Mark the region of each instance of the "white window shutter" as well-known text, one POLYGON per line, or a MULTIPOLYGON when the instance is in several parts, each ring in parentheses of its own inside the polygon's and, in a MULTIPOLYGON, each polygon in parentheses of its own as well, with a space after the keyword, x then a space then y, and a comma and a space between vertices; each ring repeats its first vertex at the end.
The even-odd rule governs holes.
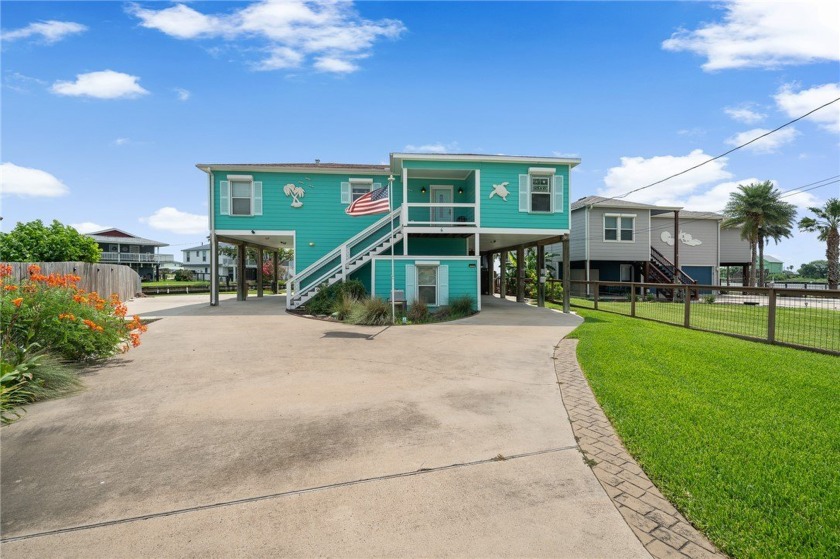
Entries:
POLYGON ((258 181, 253 183, 254 195, 253 211, 253 215, 263 215, 263 199, 262 182, 258 181))
POLYGON ((449 304, 449 280, 448 265, 441 265, 438 269, 438 300, 439 306, 445 306, 449 304))
POLYGON ((529 175, 525 174, 519 174, 519 212, 529 212, 529 175))
POLYGON ((219 209, 221 215, 230 215, 230 186, 229 181, 220 181, 220 194, 219 203, 220 211, 219 209))
POLYGON ((352 200, 351 182, 341 182, 341 204, 350 204, 352 200))
POLYGON ((563 213, 565 208, 564 207, 564 177, 561 175, 554 175, 554 182, 553 205, 553 212, 558 213, 563 213))
POLYGON ((416 298, 417 286, 417 281, 416 266, 412 264, 407 264, 405 272, 406 273, 405 280, 405 296, 407 305, 413 304, 416 298))

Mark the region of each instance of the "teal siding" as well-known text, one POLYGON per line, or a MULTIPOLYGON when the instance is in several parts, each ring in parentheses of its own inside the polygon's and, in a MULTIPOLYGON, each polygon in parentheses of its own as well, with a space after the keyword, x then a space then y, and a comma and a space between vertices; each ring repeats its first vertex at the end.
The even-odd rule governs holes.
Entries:
MULTIPOLYGON (((215 230, 296 230, 296 260, 297 272, 302 270, 362 230, 382 218, 384 214, 356 217, 347 216, 344 212, 347 204, 341 204, 340 184, 352 178, 367 178, 386 185, 388 174, 378 175, 337 174, 254 172, 214 172, 215 194, 215 230), (226 180, 228 175, 251 175, 255 181, 261 181, 263 186, 263 216, 236 216, 220 215, 219 206, 220 181, 226 180), (288 182, 304 187, 305 195, 301 200, 303 207, 291 208, 291 198, 284 195, 283 188, 288 182)), ((402 183, 398 180, 394 182, 395 198, 394 203, 400 205, 402 200, 402 183)))
POLYGON ((367 293, 370 294, 372 289, 371 263, 366 264, 349 275, 349 279, 357 280, 361 281, 364 286, 367 293))
MULTIPOLYGON (((475 310, 479 296, 477 284, 477 258, 455 260, 443 258, 399 258, 395 260, 394 270, 395 290, 406 290, 406 266, 420 262, 432 260, 437 261, 442 265, 448 266, 449 274, 449 301, 457 297, 466 295, 472 298, 475 310)), ((387 300, 391 282, 391 267, 389 258, 376 258, 375 263, 375 282, 373 295, 387 300)))
MULTIPOLYGON (((417 237, 409 236, 408 241, 408 251, 410 255, 429 255, 452 256, 467 256, 467 239, 455 237, 417 237)), ((403 251, 400 245, 398 255, 403 251)))
MULTIPOLYGON (((519 212, 519 175, 528 173, 529 167, 547 167, 547 164, 496 163, 482 162, 424 161, 403 161, 404 167, 411 169, 480 169, 481 228, 553 229, 564 230, 569 229, 568 203, 569 199, 569 165, 550 165, 556 168, 556 174, 563 176, 564 200, 562 212, 548 214, 519 212), (507 182, 510 193, 506 202, 497 196, 489 199, 493 184, 507 182)), ((410 186, 413 179, 409 179, 410 186)))

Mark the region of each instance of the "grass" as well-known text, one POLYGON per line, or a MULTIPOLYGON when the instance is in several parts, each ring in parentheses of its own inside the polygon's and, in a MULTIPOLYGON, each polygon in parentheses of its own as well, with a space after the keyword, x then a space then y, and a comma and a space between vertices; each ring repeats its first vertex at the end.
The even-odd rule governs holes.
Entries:
POLYGON ((627 447, 661 491, 726 553, 733 557, 840 557, 840 412, 840 358, 722 336, 591 310, 580 310, 586 321, 572 336, 579 339, 578 358, 596 396, 627 447))
MULTIPOLYGON (((210 283, 209 281, 186 281, 164 280, 159 281, 146 281, 142 282, 142 287, 160 288, 171 287, 209 287, 210 283)), ((235 282, 231 282, 232 286, 235 282)))
MULTIPOLYGON (((820 308, 813 305, 831 304, 815 299, 809 308, 794 308, 778 307, 776 311, 776 340, 783 342, 835 351, 840 351, 840 309, 820 308)), ((690 322, 693 328, 767 339, 768 307, 737 304, 708 304, 695 302, 691 305, 690 322)), ((654 302, 636 301, 636 316, 680 325, 684 324, 684 303, 654 302)), ((630 311, 630 301, 600 301, 598 309, 628 315, 630 311)), ((578 307, 593 308, 592 300, 572 298, 572 304, 578 307)))

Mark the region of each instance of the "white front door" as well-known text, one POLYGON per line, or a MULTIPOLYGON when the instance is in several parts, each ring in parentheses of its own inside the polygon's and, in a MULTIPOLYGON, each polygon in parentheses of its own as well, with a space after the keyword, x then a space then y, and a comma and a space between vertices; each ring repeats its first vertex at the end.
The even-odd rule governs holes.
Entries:
MULTIPOLYGON (((453 186, 430 185, 431 202, 437 204, 452 204, 453 198, 453 186)), ((436 222, 453 222, 453 209, 450 205, 449 207, 434 207, 431 213, 431 221, 436 222)))

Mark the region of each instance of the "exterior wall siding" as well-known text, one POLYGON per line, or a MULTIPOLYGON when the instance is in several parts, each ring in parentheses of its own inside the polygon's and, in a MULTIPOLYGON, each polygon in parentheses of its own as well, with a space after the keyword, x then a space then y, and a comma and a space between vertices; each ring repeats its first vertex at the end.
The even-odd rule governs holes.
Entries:
POLYGON ((608 261, 624 261, 629 262, 650 260, 650 245, 649 241, 650 227, 650 214, 648 209, 606 208, 593 207, 590 211, 589 220, 589 231, 588 238, 591 260, 608 261), (606 213, 628 214, 636 216, 634 227, 634 242, 604 242, 604 217, 606 213))
MULTIPOLYGON (((473 308, 476 308, 479 295, 477 281, 477 275, 478 257, 452 259, 442 258, 432 258, 396 257, 394 264, 394 272, 395 290, 406 290, 406 267, 420 262, 433 260, 449 267, 449 300, 465 295, 473 298, 473 308)), ((371 296, 387 299, 390 291, 391 281, 391 264, 390 257, 375 257, 374 262, 374 284, 371 296)))
POLYGON ((734 228, 721 228, 720 235, 720 262, 734 264, 749 264, 751 256, 749 244, 747 241, 740 238, 740 229, 734 228))
MULTIPOLYGON (((411 255, 426 255, 467 256, 467 239, 454 237, 419 237, 409 236, 408 243, 408 253, 411 255)), ((397 254, 401 253, 401 247, 397 254)))
MULTIPOLYGON (((388 174, 376 175, 297 173, 231 172, 214 172, 215 230, 273 230, 277 231, 290 230, 296 231, 295 257, 298 272, 302 270, 356 234, 382 218, 384 214, 354 217, 344 214, 346 204, 341 203, 340 184, 352 178, 367 178, 386 185, 388 174), (219 214, 220 182, 226 180, 228 175, 244 175, 252 175, 254 181, 261 181, 263 185, 263 214, 259 216, 231 216, 219 214), (302 207, 296 208, 291 207, 291 198, 283 194, 283 186, 292 183, 303 186, 306 195, 301 199, 302 207)), ((402 186, 400 180, 394 182, 395 206, 402 203, 402 186)))
MULTIPOLYGON (((718 234, 719 222, 715 220, 702 219, 680 218, 680 232, 690 234, 693 239, 701 241, 701 245, 691 246, 680 242, 679 249, 680 266, 717 266, 718 260, 718 234)), ((673 217, 659 217, 653 216, 651 222, 651 245, 658 250, 669 259, 673 261, 674 246, 666 244, 662 239, 662 234, 667 232, 670 236, 674 238, 673 217)))
POLYGON ((481 228, 549 229, 569 230, 568 202, 569 198, 569 165, 555 165, 557 175, 563 176, 564 190, 562 211, 551 214, 519 212, 519 175, 528 173, 530 167, 545 167, 549 165, 510 163, 435 161, 422 160, 418 161, 403 160, 403 166, 409 169, 439 169, 480 170, 480 182, 478 194, 481 206, 481 228), (507 188, 510 192, 506 202, 497 196, 489 198, 495 184, 508 182, 507 188))

